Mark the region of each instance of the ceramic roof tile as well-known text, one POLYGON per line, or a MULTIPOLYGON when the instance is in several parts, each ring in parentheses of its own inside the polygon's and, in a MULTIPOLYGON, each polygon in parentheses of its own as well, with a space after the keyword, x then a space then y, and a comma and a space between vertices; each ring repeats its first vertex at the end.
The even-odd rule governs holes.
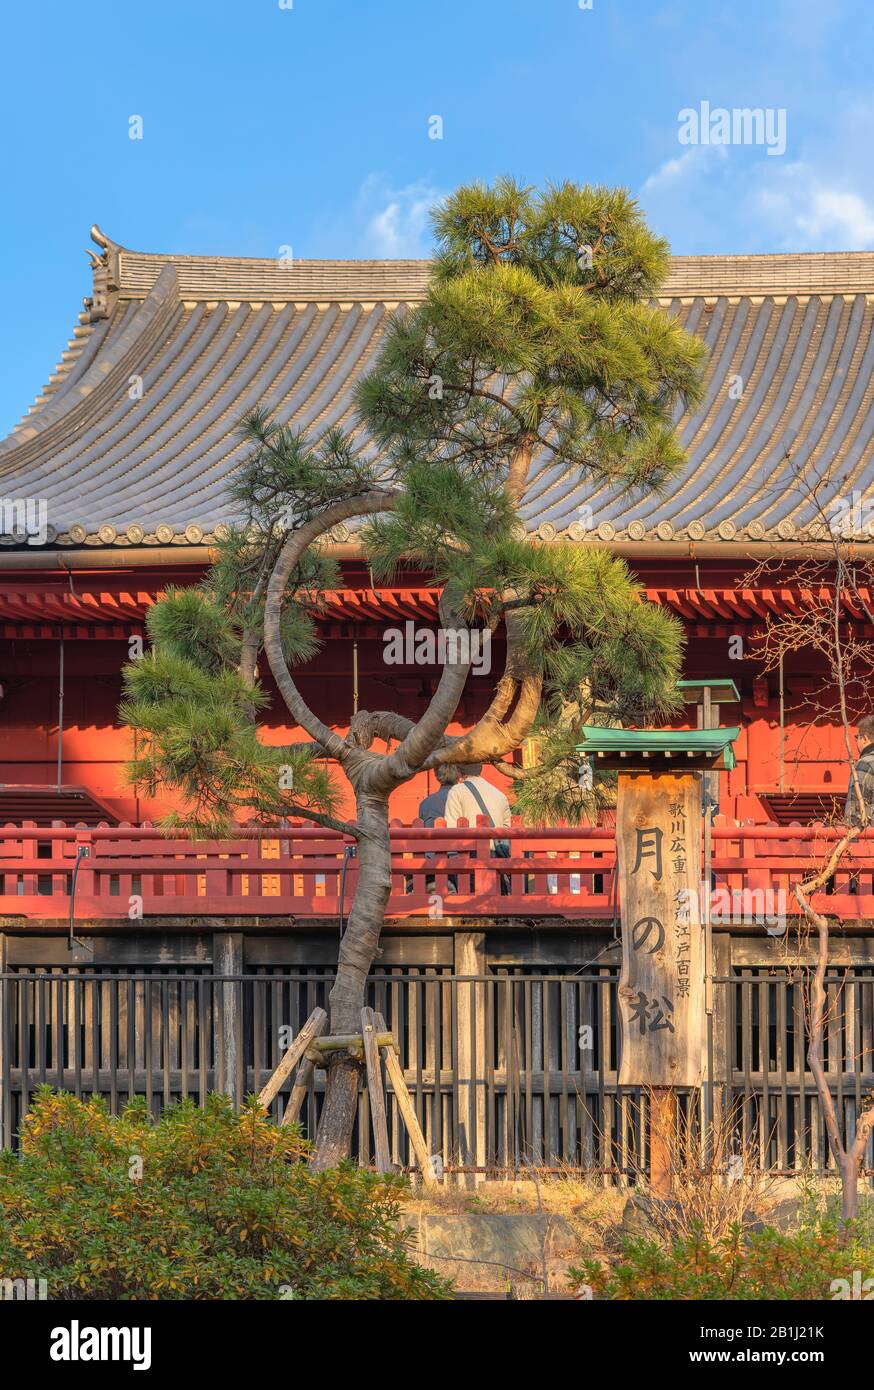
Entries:
MULTIPOLYGON (((430 268, 427 261, 296 261, 154 255, 127 251, 95 229, 94 288, 61 367, 28 415, 0 446, 0 493, 4 498, 40 497, 48 504, 49 545, 171 542, 202 534, 207 541, 228 517, 227 484, 244 451, 235 428, 245 411, 258 404, 300 427, 318 432, 335 423, 354 428, 353 384, 375 359, 391 311, 423 297, 430 268)), ((768 539, 778 542, 809 535, 814 516, 808 484, 825 478, 820 500, 874 483, 870 446, 874 428, 874 252, 759 256, 678 257, 659 301, 708 344, 710 353, 702 405, 676 423, 689 460, 662 497, 625 495, 562 473, 545 456, 535 465, 524 506, 527 524, 542 535, 621 541, 768 539)))

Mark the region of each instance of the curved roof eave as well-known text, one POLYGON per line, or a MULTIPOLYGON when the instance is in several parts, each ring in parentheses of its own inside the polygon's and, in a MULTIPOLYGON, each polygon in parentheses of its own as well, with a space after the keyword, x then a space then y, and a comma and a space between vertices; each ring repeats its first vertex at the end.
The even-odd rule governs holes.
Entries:
MULTIPOLYGON (((37 535, 0 534, 0 560, 4 567, 39 550, 143 553, 211 545, 229 516, 226 487, 244 449, 235 428, 245 411, 265 403, 279 419, 317 432, 333 424, 353 426, 353 383, 374 361, 391 312, 424 297, 430 271, 429 261, 307 261, 161 255, 129 251, 94 227, 93 286, 66 358, 31 412, 0 446, 0 496, 5 518, 23 498, 44 502, 46 523, 37 535)), ((629 554, 796 548, 825 539, 821 508, 873 490, 874 466, 868 459, 874 428, 874 252, 676 257, 658 302, 711 348, 702 406, 676 421, 688 462, 661 495, 634 496, 567 474, 543 457, 535 464, 524 508, 527 526, 543 541, 596 542, 629 554), (808 494, 813 485, 819 490, 819 514, 808 494)), ((354 535, 345 530, 338 545, 355 550, 354 535)), ((864 511, 861 541, 872 535, 864 511)))

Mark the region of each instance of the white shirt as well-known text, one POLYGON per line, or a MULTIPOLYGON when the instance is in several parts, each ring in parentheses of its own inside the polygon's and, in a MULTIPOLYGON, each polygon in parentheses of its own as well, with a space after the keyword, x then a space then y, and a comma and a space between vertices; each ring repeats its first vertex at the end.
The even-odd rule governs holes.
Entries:
MULTIPOLYGON (((478 816, 482 815, 482 810, 468 788, 464 783, 457 783, 450 789, 445 808, 445 818, 447 826, 455 827, 460 819, 466 819, 471 827, 476 825, 478 816)), ((480 775, 465 779, 475 785, 496 827, 509 827, 511 822, 510 804, 506 795, 480 775)))

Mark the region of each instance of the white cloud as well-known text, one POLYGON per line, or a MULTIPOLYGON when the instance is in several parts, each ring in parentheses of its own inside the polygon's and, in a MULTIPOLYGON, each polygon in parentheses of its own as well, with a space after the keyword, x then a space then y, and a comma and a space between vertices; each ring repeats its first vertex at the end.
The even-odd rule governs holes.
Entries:
POLYGON ((837 111, 827 133, 808 138, 802 154, 793 160, 764 158, 759 148, 690 146, 655 169, 640 187, 640 194, 649 223, 670 240, 676 252, 840 251, 874 249, 874 168, 867 154, 874 145, 874 102, 856 100, 837 111))
POLYGON ((786 248, 828 250, 860 250, 874 248, 874 204, 861 193, 846 184, 842 186, 826 177, 820 170, 803 161, 786 167, 777 179, 760 188, 757 197, 759 208, 786 248))
POLYGON ((429 217, 431 210, 442 195, 440 191, 425 181, 420 180, 398 188, 393 186, 381 175, 371 174, 362 186, 357 202, 356 219, 361 227, 361 254, 381 258, 427 258, 432 252, 429 217))
POLYGON ((666 189, 679 183, 683 180, 704 171, 717 159, 725 160, 728 156, 725 146, 707 145, 689 146, 682 154, 666 161, 647 177, 641 188, 641 193, 649 193, 666 189))
POLYGON ((848 242, 853 249, 861 249, 874 241, 874 209, 856 193, 817 188, 814 192, 810 209, 807 213, 798 213, 798 226, 814 240, 821 240, 824 235, 836 235, 839 240, 848 242))

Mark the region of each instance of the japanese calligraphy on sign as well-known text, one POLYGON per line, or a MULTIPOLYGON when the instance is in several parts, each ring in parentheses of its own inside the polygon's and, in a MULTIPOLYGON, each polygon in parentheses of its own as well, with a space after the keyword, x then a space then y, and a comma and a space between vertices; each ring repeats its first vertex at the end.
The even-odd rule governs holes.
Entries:
POLYGON ((700 1085, 705 1055, 704 945, 699 909, 701 812, 699 783, 693 775, 625 775, 620 776, 617 810, 617 840, 622 932, 622 965, 619 988, 621 1032, 620 1084, 662 1087, 700 1085))

